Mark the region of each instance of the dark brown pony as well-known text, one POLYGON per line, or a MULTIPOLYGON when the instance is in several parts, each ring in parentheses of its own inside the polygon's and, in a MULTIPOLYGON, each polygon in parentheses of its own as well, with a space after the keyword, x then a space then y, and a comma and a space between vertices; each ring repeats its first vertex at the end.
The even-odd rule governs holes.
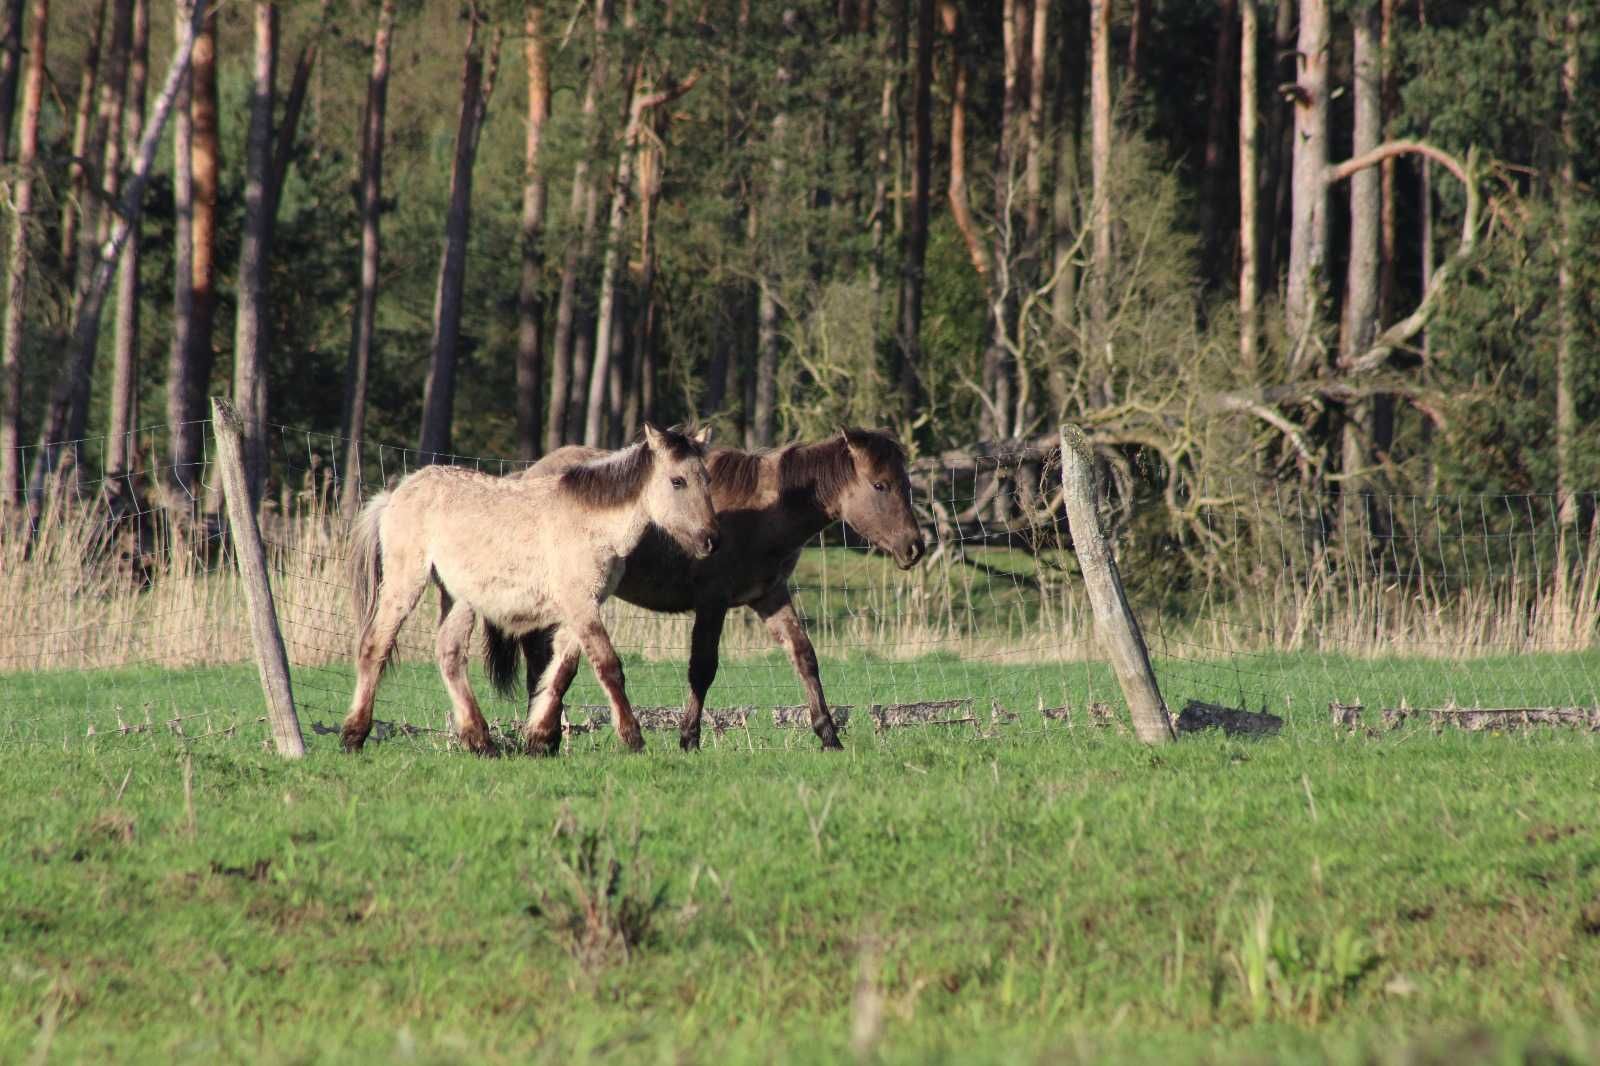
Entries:
MULTIPOLYGON (((731 449, 713 449, 707 460, 712 497, 722 535, 722 549, 711 557, 697 560, 653 529, 628 556, 615 596, 653 612, 694 612, 688 698, 681 725, 680 745, 686 750, 698 749, 703 702, 717 672, 720 637, 728 610, 746 605, 760 616, 772 637, 787 650, 804 686, 813 728, 825 748, 841 748, 823 693, 815 652, 791 600, 788 582, 804 545, 832 523, 842 519, 874 545, 892 554, 903 570, 915 565, 925 554, 925 542, 912 510, 904 450, 890 434, 847 428, 826 441, 755 453, 731 449)), ((527 684, 531 702, 553 651, 553 629, 513 637, 486 620, 486 659, 493 684, 507 696, 515 689, 518 647, 527 660, 527 684)), ((573 446, 554 451, 519 477, 555 473, 596 456, 596 450, 573 446)))

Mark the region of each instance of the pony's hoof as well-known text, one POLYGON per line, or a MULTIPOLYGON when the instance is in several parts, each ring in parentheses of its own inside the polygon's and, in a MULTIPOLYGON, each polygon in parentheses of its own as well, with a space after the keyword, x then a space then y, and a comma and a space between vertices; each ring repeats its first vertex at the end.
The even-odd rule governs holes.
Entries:
POLYGON ((343 750, 347 753, 356 754, 362 752, 366 738, 366 734, 357 734, 345 731, 341 736, 343 750))
POLYGON ((840 751, 844 750, 841 742, 835 737, 823 738, 821 746, 822 751, 840 751))
POLYGON ((680 747, 682 751, 689 752, 697 752, 700 748, 700 732, 697 730, 691 733, 687 732, 680 734, 680 747))
POLYGON ((529 756, 544 757, 559 755, 560 739, 559 734, 553 736, 531 735, 525 737, 525 751, 529 756))
POLYGON ((636 732, 623 738, 623 743, 626 749, 631 753, 639 753, 644 750, 645 744, 642 735, 636 732))

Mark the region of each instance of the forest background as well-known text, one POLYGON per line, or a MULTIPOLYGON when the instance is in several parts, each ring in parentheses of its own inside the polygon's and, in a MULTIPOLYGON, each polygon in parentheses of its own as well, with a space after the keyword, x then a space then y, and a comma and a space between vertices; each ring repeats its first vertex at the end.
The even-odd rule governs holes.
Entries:
MULTIPOLYGON (((918 456, 1039 446, 1063 419, 1084 426, 1123 497, 1159 501, 1153 535, 1197 536, 1196 507, 1289 484, 1310 493, 1552 492, 1563 524, 1588 529, 1600 473, 1600 330, 1596 7, 1594 0, 1279 0, 906 0, 221 3, 193 19, 163 0, 7 0, 0 8, 0 129, 8 207, 0 494, 40 493, 65 459, 85 471, 164 470, 153 490, 193 489, 209 395, 233 395, 260 441, 272 424, 447 453, 531 458, 564 442, 618 445, 644 420, 714 422, 722 441, 756 447, 825 434, 840 423, 891 426, 918 456)), ((273 498, 266 445, 254 444, 253 488, 273 498)))

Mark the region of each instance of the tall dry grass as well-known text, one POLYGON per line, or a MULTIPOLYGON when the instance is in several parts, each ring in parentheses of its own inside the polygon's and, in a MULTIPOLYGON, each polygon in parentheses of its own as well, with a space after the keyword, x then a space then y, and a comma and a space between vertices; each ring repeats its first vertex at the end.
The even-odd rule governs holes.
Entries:
MULTIPOLYGON (((1511 552, 1502 564, 1460 573, 1376 566, 1350 544, 1335 544, 1295 565, 1238 575, 1232 587, 1215 582, 1186 601, 1134 604, 1146 629, 1181 640, 1192 653, 1215 655, 1308 649, 1362 656, 1402 654, 1453 658, 1518 650, 1570 651, 1594 648, 1600 636, 1600 528, 1578 538, 1565 531, 1551 550, 1511 552)), ((103 505, 63 495, 50 500, 32 528, 17 511, 0 512, 0 672, 92 669, 143 664, 174 668, 246 661, 251 654, 243 597, 222 533, 187 515, 179 526, 157 511, 112 523, 103 505)), ((1034 662, 1095 657, 1091 617, 1068 557, 1033 560, 1018 552, 938 544, 929 563, 910 572, 896 571, 887 559, 834 548, 808 551, 797 574, 797 598, 819 653, 907 659, 935 653, 997 661, 1034 662)), ((347 523, 324 499, 285 501, 262 515, 280 624, 293 664, 312 666, 348 662, 354 637, 345 564, 347 523)), ((616 601, 606 609, 617 646, 650 659, 682 659, 689 648, 691 617, 655 615, 616 601)), ((751 611, 730 614, 722 643, 727 657, 768 654, 774 643, 751 611)), ((435 608, 424 603, 401 634, 402 658, 432 659, 435 608)))

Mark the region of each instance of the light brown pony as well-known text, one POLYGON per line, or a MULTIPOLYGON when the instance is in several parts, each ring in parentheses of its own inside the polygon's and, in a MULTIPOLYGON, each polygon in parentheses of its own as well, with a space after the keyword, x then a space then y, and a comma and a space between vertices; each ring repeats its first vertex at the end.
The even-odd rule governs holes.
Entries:
POLYGON ((644 745, 625 693, 622 667, 601 619, 600 606, 619 583, 625 558, 651 529, 691 559, 710 557, 720 540, 704 463, 704 440, 646 426, 642 442, 616 453, 528 478, 502 478, 448 466, 428 466, 370 500, 357 519, 352 548, 356 613, 360 624, 355 691, 341 734, 346 751, 360 750, 369 734, 376 687, 402 624, 415 608, 430 579, 439 585, 441 608, 436 640, 438 664, 452 701, 452 719, 462 745, 481 754, 493 753, 486 724, 467 679, 468 646, 476 615, 513 637, 557 627, 563 639, 559 671, 546 681, 544 706, 531 702, 524 740, 531 754, 553 753, 559 748, 561 700, 575 672, 580 649, 587 656, 610 702, 616 735, 632 751, 644 745))
MULTIPOLYGON (((708 458, 712 496, 727 546, 710 558, 694 560, 658 531, 648 532, 630 554, 615 595, 626 601, 656 612, 694 612, 687 699, 679 739, 684 750, 698 749, 704 700, 717 672, 719 640, 728 610, 747 605, 761 617, 773 639, 787 650, 805 689, 812 725, 824 748, 841 748, 822 690, 816 654, 792 602, 788 582, 804 545, 830 524, 841 519, 907 569, 922 559, 926 545, 913 513, 903 448, 890 434, 846 428, 829 440, 759 453, 715 448, 708 458)), ((491 680, 505 694, 515 689, 518 648, 526 658, 530 703, 536 698, 554 646, 551 630, 526 632, 520 641, 492 619, 486 619, 486 658, 491 680)), ((519 477, 544 477, 605 453, 575 446, 555 450, 519 477)))

